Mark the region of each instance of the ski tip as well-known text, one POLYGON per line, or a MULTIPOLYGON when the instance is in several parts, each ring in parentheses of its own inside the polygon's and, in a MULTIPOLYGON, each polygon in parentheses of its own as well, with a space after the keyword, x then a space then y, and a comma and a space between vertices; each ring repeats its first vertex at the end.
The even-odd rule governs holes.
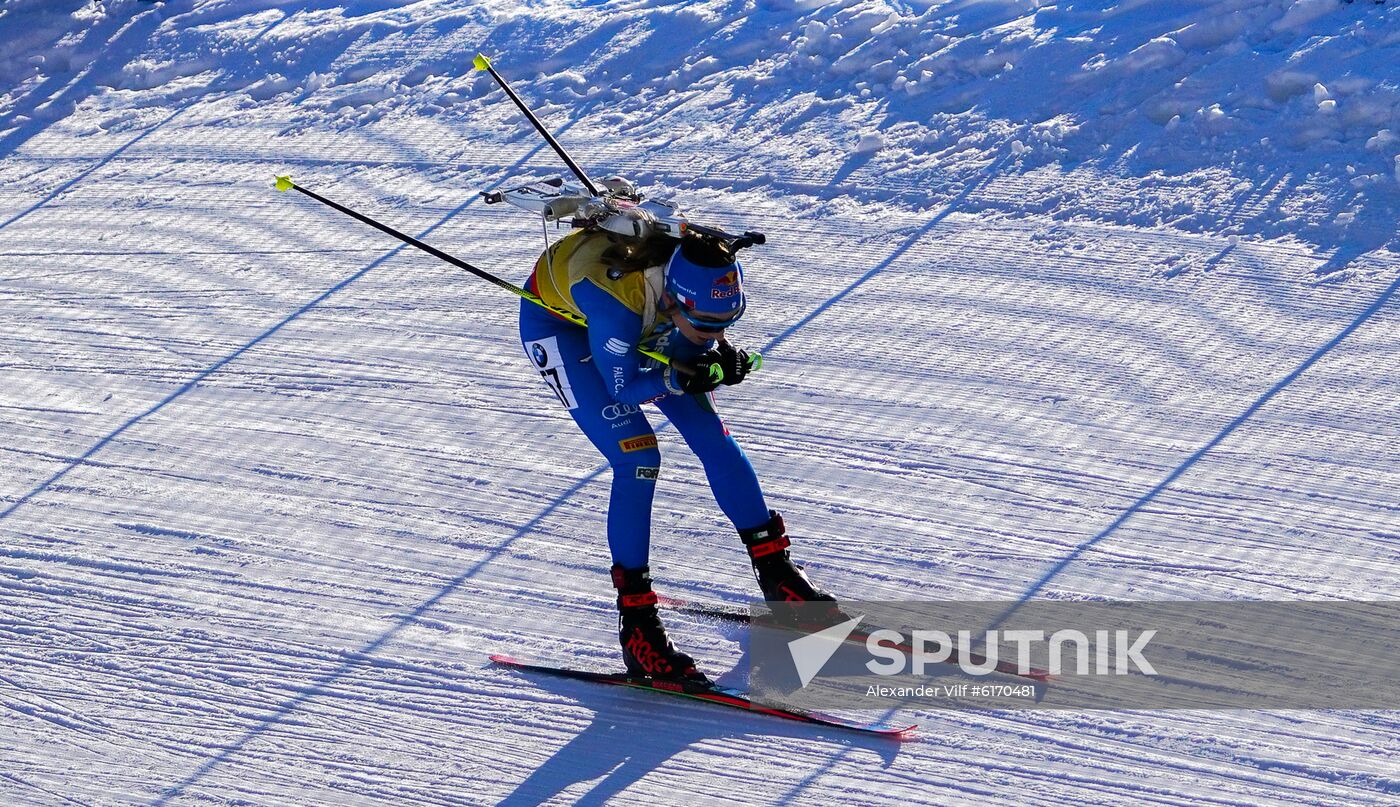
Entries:
POLYGON ((762 369, 764 361, 762 354, 756 351, 755 351, 750 354, 749 365, 749 371, 757 371, 762 369))
POLYGON ((489 656, 490 661, 500 664, 513 665, 518 665, 520 662, 512 657, 501 654, 493 654, 489 656))
POLYGON ((918 725, 912 724, 902 726, 889 724, 884 722, 867 723, 847 722, 825 716, 828 721, 826 725, 837 728, 844 728, 851 729, 868 734, 901 741, 913 739, 918 725))
POLYGON ((295 187, 290 175, 275 175, 275 188, 281 192, 285 192, 295 187))
POLYGON ((489 59, 479 52, 473 60, 474 66, 476 70, 481 71, 489 70, 491 63, 489 59))

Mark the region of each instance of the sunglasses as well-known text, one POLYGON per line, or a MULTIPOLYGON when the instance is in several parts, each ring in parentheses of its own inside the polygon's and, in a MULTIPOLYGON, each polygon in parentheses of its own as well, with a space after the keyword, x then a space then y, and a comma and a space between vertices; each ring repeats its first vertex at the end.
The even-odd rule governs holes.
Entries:
POLYGON ((676 307, 682 317, 696 330, 703 333, 720 333, 740 319, 746 308, 746 302, 741 301, 739 307, 726 317, 721 319, 702 318, 693 312, 693 304, 682 303, 676 307))

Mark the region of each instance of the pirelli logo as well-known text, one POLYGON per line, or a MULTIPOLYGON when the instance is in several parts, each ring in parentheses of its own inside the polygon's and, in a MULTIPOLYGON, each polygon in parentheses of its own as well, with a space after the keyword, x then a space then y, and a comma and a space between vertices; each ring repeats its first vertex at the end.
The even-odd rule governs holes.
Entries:
POLYGON ((618 442, 623 452, 628 453, 658 447, 657 437, 653 434, 640 437, 625 439, 618 442))

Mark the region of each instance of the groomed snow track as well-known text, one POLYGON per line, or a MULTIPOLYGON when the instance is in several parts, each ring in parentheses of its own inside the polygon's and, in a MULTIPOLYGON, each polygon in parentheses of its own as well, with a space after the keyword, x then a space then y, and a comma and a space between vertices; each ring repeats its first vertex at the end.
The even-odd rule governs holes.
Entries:
MULTIPOLYGON (((0 122, 0 802, 7 804, 1204 804, 1393 804, 1400 795, 1396 712, 906 712, 922 726, 915 742, 892 743, 494 668, 486 656, 502 651, 608 669, 617 662, 603 526, 608 472, 523 362, 510 296, 271 184, 276 172, 517 281, 541 247, 530 219, 479 203, 477 190, 559 169, 498 93, 472 78, 469 55, 487 49, 583 164, 671 189, 710 223, 770 233, 747 263, 752 303, 735 341, 766 350, 763 372, 720 396, 722 408, 824 585, 866 599, 1390 599, 1399 595, 1400 256, 1386 247, 1395 210, 1374 128, 1327 141, 1358 167, 1333 188, 1296 153, 1285 171, 1242 176, 1239 164, 1185 165, 1171 177, 1111 159, 1038 163, 1030 123, 962 110, 926 141, 897 119, 877 138, 858 81, 881 72, 878 52, 858 72, 782 56, 831 51, 830 32, 862 26, 878 51, 881 17, 938 21, 937 12, 867 1, 814 9, 777 4, 240 3, 18 3, 0 14, 0 40, 24 30, 0 64, 10 84, 0 122), (764 65, 812 68, 810 98, 789 70, 765 81, 764 65)), ((741 548, 714 506, 693 456, 665 429, 652 563, 662 591, 691 599, 741 601, 754 591, 741 548)), ((676 615, 672 633, 718 677, 742 685, 745 666, 738 630, 676 615)), ((1391 7, 1342 7, 1308 19, 1290 3, 1235 2, 1238 13, 1317 26, 1394 24, 1391 7)), ((1129 7, 1106 14, 1124 55, 1183 22, 1129 7)), ((944 10, 983 32, 1036 23, 1036 4, 999 2, 986 25, 961 3, 944 10)), ((1193 77, 1223 72, 1182 36, 1193 77)), ((1103 143, 1125 160, 1131 121, 1103 143)), ((959 60, 967 86, 995 80, 959 60)), ((1086 116, 1096 99, 1063 99, 1086 116)))

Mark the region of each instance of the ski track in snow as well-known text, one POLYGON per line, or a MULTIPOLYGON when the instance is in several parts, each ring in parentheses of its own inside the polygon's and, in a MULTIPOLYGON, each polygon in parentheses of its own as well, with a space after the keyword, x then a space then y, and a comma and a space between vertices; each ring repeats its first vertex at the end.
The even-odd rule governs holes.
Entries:
MULTIPOLYGON (((921 731, 899 744, 489 667, 491 651, 615 666, 614 617, 603 536, 608 474, 519 356, 513 299, 305 199, 271 190, 274 171, 519 282, 541 246, 528 218, 479 203, 475 191, 557 168, 501 97, 460 76, 448 114, 392 106, 418 85, 376 82, 377 72, 458 62, 487 40, 566 37, 563 6, 355 3, 349 17, 321 5, 207 2, 188 12, 113 2, 89 32, 110 48, 69 83, 18 74, 6 100, 30 119, 0 136, 0 704, 0 801, 9 804, 710 804, 1391 804, 1400 792, 1394 712, 903 712, 921 731), (194 41, 287 47, 306 35, 301 71, 279 83, 250 61, 162 63, 194 41), (122 75, 112 91, 92 91, 105 71, 122 75), (43 97, 73 104, 45 119, 43 97)), ((756 382, 725 390, 721 403, 815 576, 832 589, 870 599, 1394 599, 1400 501, 1396 253, 1375 248, 1337 270, 1332 251, 1260 226, 1241 241, 1220 230, 1322 201, 1277 178, 1204 203, 1221 228, 1150 226, 1123 214, 1145 185, 1097 165, 1026 167, 1007 157, 1016 128, 976 130, 977 149, 935 150, 947 172, 881 179, 881 158, 789 155, 755 178, 750 144, 702 140, 724 109, 712 80, 635 102, 649 119, 622 124, 584 95, 575 117, 562 91, 545 117, 583 162, 671 187, 715 224, 768 231, 771 244, 748 259, 752 304, 736 339, 771 350, 756 382), (1049 192, 1080 207, 1041 204, 1049 192)), ((666 594, 737 602, 755 593, 742 551, 674 433, 660 432, 666 463, 656 505, 653 566, 666 594)), ((697 4, 688 18, 642 2, 588 10, 573 55, 619 47, 634 11, 674 34, 697 20, 720 32, 741 24, 733 4, 697 4)), ((673 615, 673 633, 724 682, 742 686, 745 664, 737 630, 673 615)), ((877 3, 846 3, 831 25, 855 27, 877 3)), ((562 84, 521 71, 535 98, 562 84)), ((1160 177, 1151 193, 1192 195, 1160 177)), ((822 115, 818 102, 785 125, 822 115)))

